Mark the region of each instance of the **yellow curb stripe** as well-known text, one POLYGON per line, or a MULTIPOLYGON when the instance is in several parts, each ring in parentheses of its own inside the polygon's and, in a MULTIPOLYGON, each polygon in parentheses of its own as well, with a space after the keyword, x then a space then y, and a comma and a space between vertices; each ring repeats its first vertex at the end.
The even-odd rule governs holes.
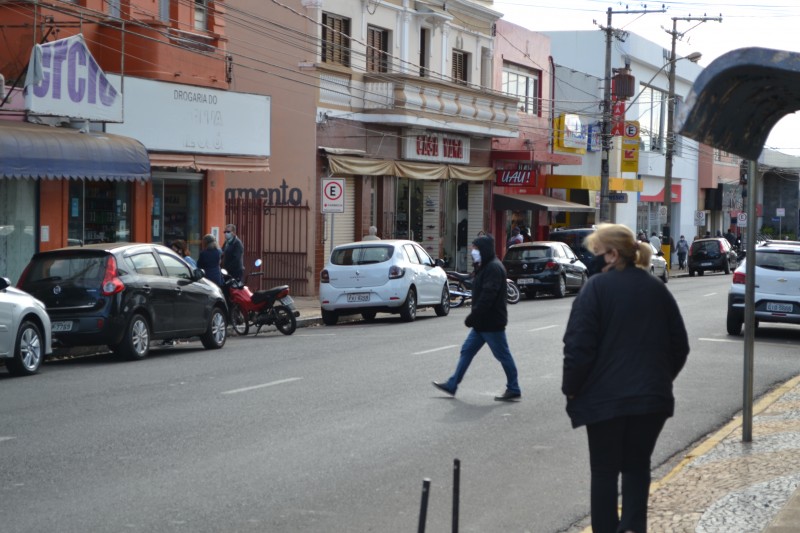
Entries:
MULTIPOLYGON (((651 483, 650 490, 651 495, 658 490, 684 469, 690 462, 708 452, 738 428, 742 423, 742 415, 738 416, 692 450, 667 474, 661 479, 651 483)), ((785 394, 800 384, 800 374, 762 397, 753 407, 753 417, 763 412, 785 394)), ((583 533, 593 533, 590 525, 581 532, 583 533)))

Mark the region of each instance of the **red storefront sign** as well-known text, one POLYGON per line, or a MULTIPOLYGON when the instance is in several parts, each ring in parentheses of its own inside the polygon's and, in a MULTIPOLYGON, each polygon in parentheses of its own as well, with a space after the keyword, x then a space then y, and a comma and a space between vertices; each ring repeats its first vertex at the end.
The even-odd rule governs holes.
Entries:
POLYGON ((511 169, 513 170, 496 170, 496 186, 529 186, 534 185, 534 170, 511 169))
POLYGON ((625 116, 625 102, 623 101, 617 100, 613 102, 612 109, 612 130, 611 132, 612 136, 624 136, 625 116))

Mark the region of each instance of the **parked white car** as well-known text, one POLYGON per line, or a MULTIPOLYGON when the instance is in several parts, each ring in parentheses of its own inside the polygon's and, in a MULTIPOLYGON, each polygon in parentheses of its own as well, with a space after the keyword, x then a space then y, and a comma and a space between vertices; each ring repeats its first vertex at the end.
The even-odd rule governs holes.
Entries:
POLYGON ((8 278, 0 278, 0 360, 4 360, 7 369, 13 375, 21 376, 34 374, 38 371, 45 356, 52 353, 51 334, 51 323, 44 304, 29 294, 13 287, 8 278))
MULTIPOLYGON (((800 248, 799 244, 776 241, 769 241, 755 248, 755 295, 754 302, 756 326, 761 322, 800 324, 800 248)), ((729 335, 740 335, 744 319, 746 268, 745 262, 751 259, 746 258, 733 273, 732 283, 729 290, 726 326, 729 335)))
POLYGON ((450 309, 450 304, 447 275, 441 267, 441 261, 435 261, 418 243, 408 240, 373 240, 351 243, 338 246, 331 252, 329 263, 321 273, 320 300, 323 322, 327 325, 335 325, 340 315, 360 313, 366 321, 373 320, 378 312, 397 313, 406 321, 414 321, 419 307, 433 307, 438 316, 446 316, 450 309))
POLYGON ((668 283, 669 277, 669 270, 666 258, 664 256, 662 251, 651 244, 650 245, 652 253, 650 264, 650 273, 662 280, 664 283, 668 283))

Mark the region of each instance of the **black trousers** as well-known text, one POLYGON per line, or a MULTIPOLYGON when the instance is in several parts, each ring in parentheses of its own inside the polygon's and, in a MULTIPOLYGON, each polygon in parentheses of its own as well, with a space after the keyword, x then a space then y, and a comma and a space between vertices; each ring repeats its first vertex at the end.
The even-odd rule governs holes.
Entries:
POLYGON ((591 472, 591 517, 593 533, 613 533, 631 531, 638 533, 647 533, 647 506, 651 479, 650 470, 650 459, 660 433, 668 415, 660 413, 621 417, 593 424, 587 426, 591 472), (621 473, 622 480, 622 514, 618 514, 618 481, 621 473))

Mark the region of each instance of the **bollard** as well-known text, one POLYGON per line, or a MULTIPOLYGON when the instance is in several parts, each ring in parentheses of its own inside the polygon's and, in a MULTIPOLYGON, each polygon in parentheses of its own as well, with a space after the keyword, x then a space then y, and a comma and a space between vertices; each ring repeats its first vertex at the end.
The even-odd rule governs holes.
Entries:
POLYGON ((424 533, 425 531, 428 502, 430 483, 431 482, 429 478, 424 478, 423 481, 422 497, 419 520, 418 529, 418 533, 424 533))
POLYGON ((453 486, 452 533, 458 533, 459 525, 459 511, 460 489, 460 459, 454 459, 453 476, 453 486))

